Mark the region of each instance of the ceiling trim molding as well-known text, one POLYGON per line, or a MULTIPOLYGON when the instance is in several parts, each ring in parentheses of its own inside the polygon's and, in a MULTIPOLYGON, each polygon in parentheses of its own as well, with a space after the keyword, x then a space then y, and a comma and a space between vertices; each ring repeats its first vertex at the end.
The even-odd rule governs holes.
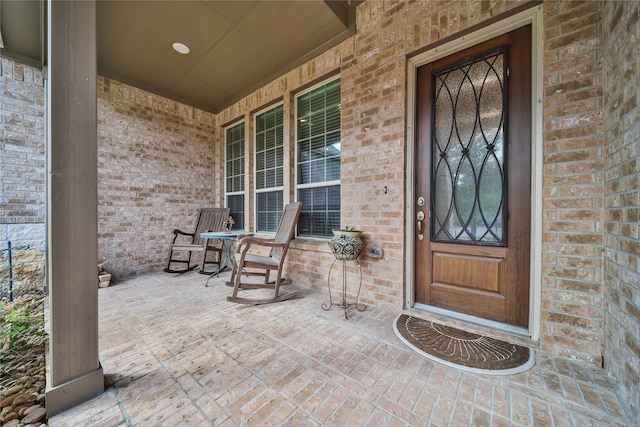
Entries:
POLYGON ((160 97, 166 98, 209 113, 216 114, 217 112, 211 110, 209 106, 201 104, 168 92, 160 90, 157 88, 139 81, 105 70, 98 68, 98 75, 144 91, 160 97))
POLYGON ((348 4, 346 29, 332 39, 291 63, 249 88, 241 94, 231 99, 219 107, 215 113, 222 111, 236 103, 250 94, 263 87, 280 77, 284 76, 289 72, 336 46, 353 36, 357 33, 356 22, 356 7, 365 0, 359 0, 346 2, 334 2, 327 0, 324 2, 331 6, 331 9, 335 11, 335 6, 331 3, 338 3, 342 5, 348 4))
POLYGON ((42 61, 28 57, 12 51, 4 48, 0 48, 0 57, 9 59, 22 64, 39 70, 43 70, 44 68, 42 61))
POLYGON ((349 19, 349 13, 350 5, 346 1, 324 0, 325 3, 335 14, 343 23, 348 28, 350 24, 349 19))
POLYGON ((306 63, 325 52, 351 37, 354 34, 347 30, 326 43, 317 48, 295 61, 289 64, 261 81, 250 87, 245 91, 239 95, 231 99, 227 102, 221 105, 216 113, 222 111, 236 103, 250 94, 263 87, 275 80, 285 75, 296 68, 306 63))
POLYGON ((38 0, 36 6, 33 1, 29 2, 13 2, 9 9, 0 1, 0 49, 0 57, 7 58, 25 65, 42 70, 46 67, 47 37, 46 31, 47 27, 46 21, 47 9, 45 0, 38 0), (24 42, 25 34, 37 34, 37 40, 27 44, 27 51, 35 53, 32 55, 28 55, 16 49, 15 43, 10 42, 20 39, 24 42), (8 32, 6 26, 2 29, 3 16, 10 23, 14 23, 25 16, 33 16, 33 8, 37 6, 37 18, 27 20, 27 24, 23 23, 19 26, 9 25, 11 31, 8 32), (34 43, 38 44, 37 48, 34 43))

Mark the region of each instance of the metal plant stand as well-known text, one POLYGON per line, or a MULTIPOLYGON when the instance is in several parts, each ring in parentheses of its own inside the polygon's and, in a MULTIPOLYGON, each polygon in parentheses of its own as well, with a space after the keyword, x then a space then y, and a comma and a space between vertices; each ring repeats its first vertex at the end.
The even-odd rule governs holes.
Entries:
POLYGON ((362 242, 358 236, 351 236, 337 235, 328 243, 335 257, 329 271, 327 280, 329 295, 329 303, 322 303, 321 308, 326 311, 330 310, 333 305, 344 309, 345 319, 348 319, 347 309, 353 305, 359 311, 365 311, 366 305, 359 303, 359 298, 362 282, 362 270, 357 258, 359 256, 363 246, 362 242), (347 288, 346 261, 354 261, 358 269, 360 277, 355 302, 347 302, 346 298, 347 288), (331 273, 337 261, 342 261, 342 300, 334 303, 331 292, 331 273))
POLYGON ((331 289, 331 284, 330 280, 331 276, 331 272, 338 259, 335 259, 332 264, 328 276, 329 303, 322 303, 322 308, 326 311, 330 310, 333 305, 344 309, 345 319, 348 319, 347 309, 353 305, 359 311, 363 311, 366 309, 366 305, 359 303, 359 296, 362 283, 362 272, 361 267, 357 259, 352 260, 357 264, 360 276, 357 295, 355 302, 347 302, 346 299, 347 282, 346 273, 346 264, 347 260, 342 260, 342 300, 334 303, 332 298, 331 289))

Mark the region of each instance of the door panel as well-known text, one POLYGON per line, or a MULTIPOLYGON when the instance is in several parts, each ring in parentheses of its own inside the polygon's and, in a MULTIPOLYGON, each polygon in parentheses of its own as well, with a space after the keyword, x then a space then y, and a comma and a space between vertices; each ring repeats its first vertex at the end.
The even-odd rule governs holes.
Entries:
POLYGON ((467 288, 487 291, 492 292, 501 292, 504 267, 504 260, 499 258, 492 258, 455 254, 433 252, 433 282, 447 283, 467 288))
POLYGON ((432 283, 431 288, 431 305, 452 310, 463 313, 501 322, 506 322, 505 314, 505 306, 506 303, 504 295, 478 290, 463 290, 460 288, 449 284, 439 283, 432 283))
POLYGON ((415 200, 416 235, 415 240, 416 302, 520 326, 528 326, 530 218, 531 142, 531 28, 527 26, 419 68, 417 78, 415 198, 423 197, 426 202, 422 205, 415 200))

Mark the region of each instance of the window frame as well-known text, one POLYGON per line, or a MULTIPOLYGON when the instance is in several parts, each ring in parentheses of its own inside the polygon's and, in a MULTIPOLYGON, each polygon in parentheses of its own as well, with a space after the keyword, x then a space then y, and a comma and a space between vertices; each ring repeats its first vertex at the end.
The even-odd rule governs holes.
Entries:
MULTIPOLYGON (((340 187, 340 203, 342 200, 341 179, 335 180, 308 183, 304 184, 299 184, 298 161, 299 156, 298 131, 298 106, 299 98, 317 89, 328 85, 336 81, 340 80, 340 104, 342 101, 342 90, 341 73, 331 77, 309 87, 295 94, 293 105, 293 110, 294 141, 293 139, 294 151, 293 165, 294 173, 294 182, 293 186, 294 196, 294 200, 299 201, 298 192, 300 190, 315 188, 327 188, 335 186, 340 187)), ((331 240, 331 234, 324 236, 299 234, 299 226, 296 229, 296 235, 302 238, 316 240, 331 240)), ((340 139, 342 142, 342 136, 341 115, 340 120, 340 139)), ((340 206, 340 223, 342 216, 342 209, 340 206)), ((340 154, 340 163, 341 165, 342 154, 340 154)), ((303 212, 305 207, 302 205, 303 212)))
MULTIPOLYGON (((246 190, 245 186, 246 170, 246 160, 245 156, 246 144, 246 124, 244 118, 227 126, 223 127, 224 137, 224 206, 229 208, 228 199, 229 196, 243 196, 243 202, 242 217, 243 215, 242 228, 237 222, 233 227, 234 229, 239 228, 246 229, 246 212, 245 208, 246 202, 246 190), (229 147, 228 140, 228 131, 240 125, 243 125, 242 139, 242 190, 238 191, 228 191, 227 184, 228 177, 227 173, 228 171, 227 164, 229 160, 227 156, 229 147)), ((234 213, 230 213, 231 217, 234 213)))
POLYGON ((285 121, 284 110, 284 102, 282 101, 264 108, 258 111, 253 114, 253 163, 253 196, 254 216, 253 220, 254 226, 254 231, 257 233, 267 235, 274 235, 277 231, 277 224, 276 226, 276 230, 272 231, 259 230, 258 223, 258 194, 268 193, 280 191, 281 193, 283 207, 284 209, 284 192, 285 188, 284 173, 286 167, 284 151, 285 146, 284 125, 285 121), (282 106, 282 117, 283 135, 281 143, 282 151, 282 165, 283 181, 281 186, 258 189, 257 176, 258 171, 257 164, 257 158, 258 154, 257 145, 257 122, 259 116, 277 108, 282 106))

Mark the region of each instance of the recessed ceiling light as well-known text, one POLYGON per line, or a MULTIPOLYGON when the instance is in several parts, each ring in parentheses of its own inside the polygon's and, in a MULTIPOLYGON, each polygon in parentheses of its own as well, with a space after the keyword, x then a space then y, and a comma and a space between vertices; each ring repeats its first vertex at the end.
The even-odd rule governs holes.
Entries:
POLYGON ((182 43, 176 42, 172 44, 174 50, 181 54, 186 54, 190 53, 190 51, 189 47, 182 43))

